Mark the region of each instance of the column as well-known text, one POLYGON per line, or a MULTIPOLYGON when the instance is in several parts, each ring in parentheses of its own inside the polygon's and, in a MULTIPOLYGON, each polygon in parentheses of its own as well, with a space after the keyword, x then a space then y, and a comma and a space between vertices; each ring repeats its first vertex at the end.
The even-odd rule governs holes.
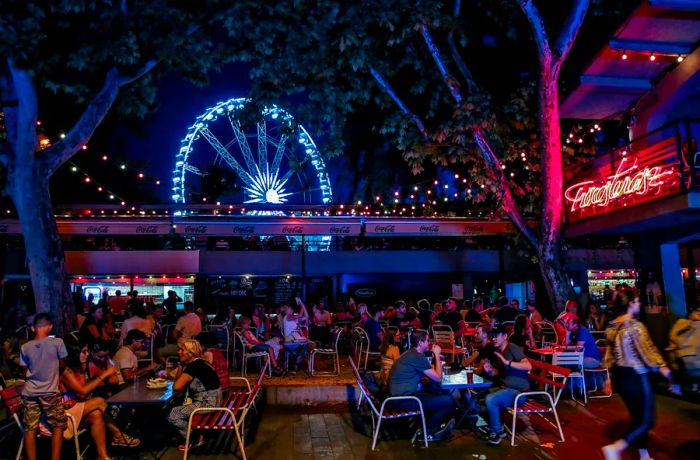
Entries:
POLYGON ((670 313, 676 317, 686 317, 686 305, 684 287, 682 275, 679 248, 677 243, 666 243, 660 245, 660 251, 661 257, 663 282, 667 305, 670 313))

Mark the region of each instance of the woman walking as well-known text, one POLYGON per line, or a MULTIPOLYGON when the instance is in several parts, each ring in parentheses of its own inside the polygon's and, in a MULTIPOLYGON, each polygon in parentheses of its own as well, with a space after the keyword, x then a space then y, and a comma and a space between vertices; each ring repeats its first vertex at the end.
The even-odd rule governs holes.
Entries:
POLYGON ((624 289, 618 292, 615 301, 615 312, 618 316, 606 331, 606 337, 611 348, 608 354, 608 365, 611 369, 611 378, 614 389, 623 399, 631 418, 630 426, 624 437, 602 448, 605 460, 618 460, 624 450, 630 447, 638 449, 640 460, 652 460, 648 451, 648 432, 654 425, 655 412, 654 397, 649 379, 648 372, 658 370, 665 378, 670 379, 671 373, 652 341, 645 326, 634 317, 640 312, 640 294, 634 289, 624 289))

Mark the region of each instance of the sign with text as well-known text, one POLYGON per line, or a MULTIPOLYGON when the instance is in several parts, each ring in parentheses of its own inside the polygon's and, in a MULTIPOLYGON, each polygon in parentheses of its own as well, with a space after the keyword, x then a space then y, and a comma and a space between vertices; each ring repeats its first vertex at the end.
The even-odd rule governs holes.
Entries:
POLYGON ((349 221, 340 219, 336 220, 329 218, 324 220, 289 219, 281 220, 266 220, 259 219, 247 221, 243 220, 234 222, 197 221, 181 221, 176 224, 175 231, 186 235, 219 236, 281 235, 288 236, 315 235, 346 236, 356 236, 360 234, 361 224, 360 220, 349 221))
POLYGON ((681 188, 680 171, 675 138, 670 138, 638 152, 628 153, 623 151, 597 158, 585 167, 573 174, 566 186, 564 192, 566 212, 569 221, 574 222, 620 210, 624 208, 654 201, 678 193, 681 188))
POLYGON ((398 236, 468 236, 493 235, 507 233, 513 233, 514 229, 510 222, 502 221, 487 221, 456 219, 452 221, 443 219, 439 220, 393 219, 367 219, 365 226, 366 235, 379 236, 377 235, 398 236))

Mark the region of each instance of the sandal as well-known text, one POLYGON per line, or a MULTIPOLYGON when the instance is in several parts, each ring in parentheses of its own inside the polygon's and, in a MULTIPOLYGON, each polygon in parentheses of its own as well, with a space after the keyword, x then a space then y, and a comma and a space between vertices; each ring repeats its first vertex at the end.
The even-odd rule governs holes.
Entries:
POLYGON ((115 436, 112 440, 112 446, 117 447, 137 447, 140 443, 140 439, 130 436, 122 432, 121 436, 115 436))
MULTIPOLYGON (((189 450, 200 447, 204 445, 204 437, 200 436, 197 441, 194 442, 190 444, 189 450)), ((185 444, 183 443, 178 446, 178 451, 184 451, 185 449, 185 444)))

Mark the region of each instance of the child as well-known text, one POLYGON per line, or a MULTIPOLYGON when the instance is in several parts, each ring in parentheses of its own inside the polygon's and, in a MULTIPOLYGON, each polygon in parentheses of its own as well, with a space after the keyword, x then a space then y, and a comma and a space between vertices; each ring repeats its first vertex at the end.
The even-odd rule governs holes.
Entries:
POLYGON ((61 362, 67 355, 66 347, 62 339, 48 336, 52 329, 52 319, 47 313, 39 313, 34 318, 32 329, 36 337, 22 346, 20 354, 20 365, 27 368, 26 377, 26 383, 22 391, 22 403, 24 407, 25 449, 28 460, 36 460, 36 434, 42 414, 47 419, 52 431, 52 460, 59 460, 67 418, 64 411, 62 395, 59 390, 59 369, 61 362))

